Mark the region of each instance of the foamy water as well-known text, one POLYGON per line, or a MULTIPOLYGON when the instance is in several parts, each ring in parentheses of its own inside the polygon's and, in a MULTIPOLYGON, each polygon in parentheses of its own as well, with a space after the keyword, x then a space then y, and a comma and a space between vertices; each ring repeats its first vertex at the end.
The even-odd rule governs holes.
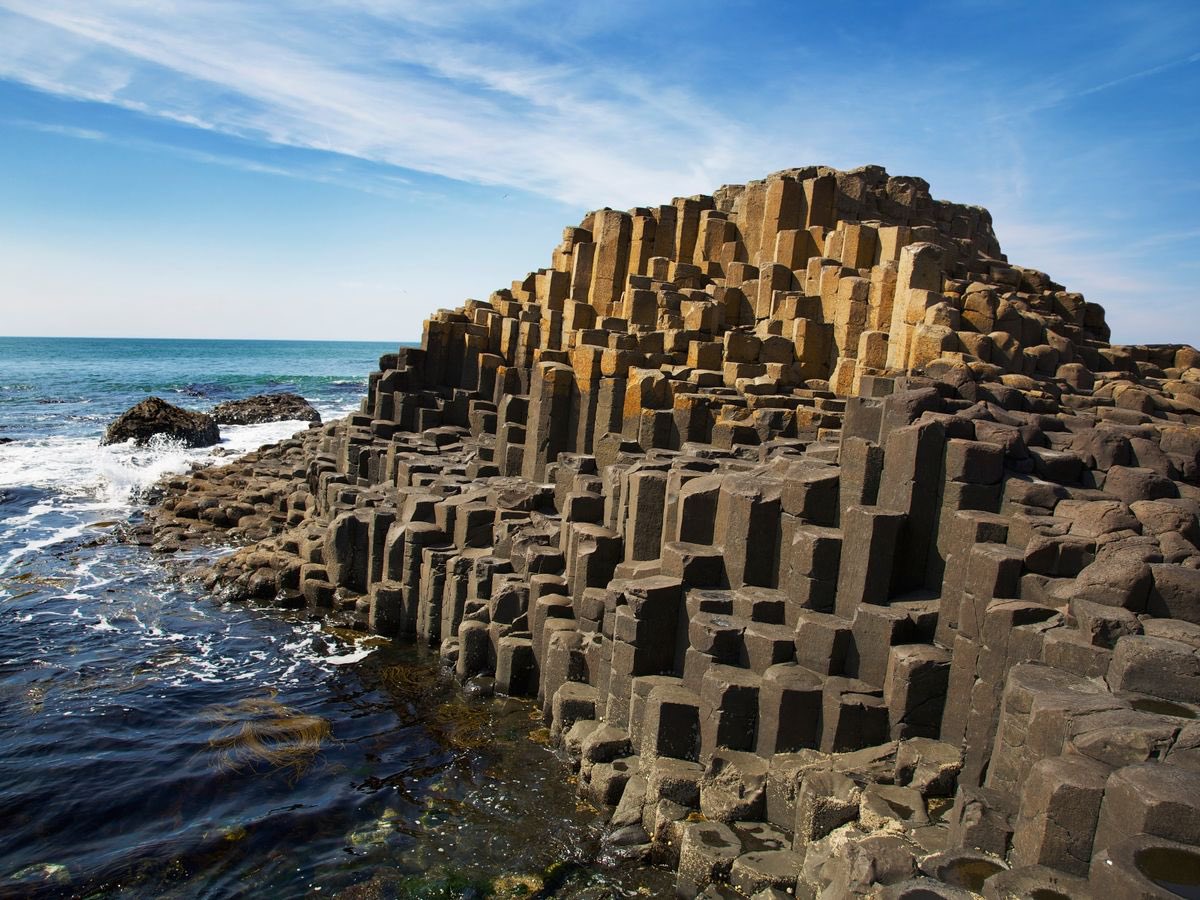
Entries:
POLYGON ((280 441, 307 427, 307 422, 287 421, 221 428, 222 442, 214 448, 188 448, 177 442, 155 440, 145 447, 131 443, 101 446, 96 436, 72 437, 54 435, 0 446, 0 493, 33 492, 39 498, 26 508, 8 509, 15 504, 0 505, 0 531, 7 533, 7 546, 0 555, 0 576, 27 553, 42 551, 62 541, 74 538, 99 521, 127 519, 145 490, 165 476, 184 472, 195 465, 220 465, 264 445, 280 441))
POLYGON ((197 466, 219 465, 308 428, 306 422, 290 421, 222 427, 219 445, 197 449, 157 437, 144 446, 100 444, 108 423, 150 393, 202 411, 223 400, 276 390, 301 392, 327 422, 357 410, 369 365, 387 345, 298 344, 293 343, 51 340, 0 338, 0 435, 13 440, 0 445, 0 612, 22 627, 19 638, 0 646, 0 660, 14 661, 6 651, 23 643, 31 658, 53 666, 82 643, 137 648, 133 655, 170 658, 163 685, 178 687, 188 679, 215 682, 224 679, 285 681, 306 665, 324 669, 364 658, 369 649, 353 641, 319 634, 320 627, 304 624, 297 633, 235 634, 245 623, 218 615, 196 594, 180 593, 180 602, 163 603, 169 573, 153 555, 114 540, 114 529, 138 514, 147 489, 164 477, 197 466), (228 648, 264 640, 288 645, 283 655, 261 648, 243 656, 228 648))
MULTIPOLYGON (((0 446, 0 490, 17 499, 0 507, 0 601, 23 595, 21 579, 5 582, 6 575, 43 571, 56 548, 72 547, 89 537, 105 542, 109 531, 139 510, 145 491, 164 477, 197 467, 226 464, 245 454, 309 428, 304 421, 284 421, 221 428, 221 442, 214 447, 188 448, 181 443, 157 438, 140 447, 131 442, 102 446, 96 436, 70 437, 56 435, 0 446)), ((240 624, 223 614, 211 618, 206 604, 189 604, 181 611, 193 623, 206 619, 204 628, 173 629, 166 621, 181 609, 164 610, 155 598, 109 587, 139 576, 146 581, 163 578, 158 559, 139 557, 132 573, 126 558, 117 566, 112 553, 98 547, 89 555, 72 554, 72 565, 53 565, 54 575, 42 576, 57 589, 52 602, 41 601, 19 616, 22 622, 42 621, 48 627, 38 649, 52 654, 59 638, 53 631, 79 629, 135 642, 150 655, 172 648, 174 652, 162 684, 176 688, 189 679, 208 682, 270 678, 275 684, 289 684, 299 668, 343 665, 365 658, 371 651, 360 642, 323 635, 320 624, 298 626, 294 639, 282 643, 283 656, 259 649, 244 656, 217 651, 227 641, 239 642, 229 632, 240 624)), ((324 409, 324 418, 334 418, 357 406, 324 409)), ((279 636, 267 635, 267 644, 275 643, 279 636)))
MULTIPOLYGON (((51 435, 0 446, 0 487, 36 487, 89 496, 118 505, 126 505, 132 492, 149 485, 163 475, 186 470, 191 463, 218 463, 288 437, 308 427, 306 422, 287 421, 239 426, 221 426, 221 443, 213 447, 191 448, 167 440, 155 439, 147 446, 135 446, 132 442, 101 446, 97 433, 84 436, 51 435)), ((328 418, 338 418, 357 407, 349 405, 339 410, 325 410, 328 418)))

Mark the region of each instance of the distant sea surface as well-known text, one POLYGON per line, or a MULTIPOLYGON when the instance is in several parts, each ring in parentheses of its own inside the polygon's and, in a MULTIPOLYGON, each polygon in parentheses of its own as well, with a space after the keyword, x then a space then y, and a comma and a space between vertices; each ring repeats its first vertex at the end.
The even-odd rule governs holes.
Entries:
POLYGON ((546 737, 533 707, 516 701, 471 700, 439 671, 431 653, 337 629, 294 612, 217 602, 179 574, 205 558, 165 559, 117 537, 121 524, 140 517, 145 487, 192 464, 215 464, 306 427, 298 422, 223 427, 221 448, 99 446, 106 424, 149 394, 192 409, 265 392, 290 391, 306 397, 328 422, 357 409, 370 372, 392 343, 0 338, 0 439, 0 520, 0 897, 453 897, 526 896, 618 897, 666 891, 671 882, 662 872, 598 865, 601 815, 576 799, 564 768, 538 740, 546 737))

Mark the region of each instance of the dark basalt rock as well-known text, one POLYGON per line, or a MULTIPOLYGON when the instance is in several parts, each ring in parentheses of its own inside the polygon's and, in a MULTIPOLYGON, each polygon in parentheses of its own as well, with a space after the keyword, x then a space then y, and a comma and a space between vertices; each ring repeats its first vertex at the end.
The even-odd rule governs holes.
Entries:
POLYGON ((592 212, 555 249, 554 267, 425 321, 422 344, 382 356, 358 411, 222 466, 168 479, 162 504, 148 513, 160 552, 217 541, 247 543, 198 576, 219 596, 307 606, 307 614, 435 647, 469 693, 537 697, 549 740, 563 743, 587 802, 614 807, 606 853, 677 862, 679 896, 962 898, 1188 897, 1200 874, 1200 489, 1200 351, 1183 345, 1110 346, 1102 308, 1003 258, 986 210, 932 201, 925 183, 872 168, 793 170, 659 208, 592 212), (774 847, 748 834, 778 833, 774 847))
POLYGON ((101 444, 122 443, 132 438, 137 445, 145 444, 153 437, 160 434, 191 447, 202 447, 214 445, 221 440, 217 423, 212 416, 174 406, 157 397, 149 397, 121 415, 109 425, 101 444))
POLYGON ((295 420, 320 424, 321 418, 318 412, 302 397, 293 393, 277 393, 254 396, 218 404, 212 411, 212 415, 218 424, 240 425, 295 420))

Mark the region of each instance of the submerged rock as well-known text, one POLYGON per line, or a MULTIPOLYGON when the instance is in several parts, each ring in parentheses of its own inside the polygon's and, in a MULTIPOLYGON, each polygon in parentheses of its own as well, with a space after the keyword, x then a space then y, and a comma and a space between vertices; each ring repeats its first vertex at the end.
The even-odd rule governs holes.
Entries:
POLYGON ((302 397, 295 393, 285 393, 264 394, 218 404, 212 411, 212 415, 218 424, 240 425, 295 420, 320 424, 321 418, 318 412, 302 397))
POLYGON ((212 446, 220 441, 219 429, 213 417, 206 414, 177 407, 153 395, 129 409, 110 424, 101 443, 106 444, 120 443, 132 439, 139 445, 144 444, 156 435, 163 434, 190 447, 212 446))

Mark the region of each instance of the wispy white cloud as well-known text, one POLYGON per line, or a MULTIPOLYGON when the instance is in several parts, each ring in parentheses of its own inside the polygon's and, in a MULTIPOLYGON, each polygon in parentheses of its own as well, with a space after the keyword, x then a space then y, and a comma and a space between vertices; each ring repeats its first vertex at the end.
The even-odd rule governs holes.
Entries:
POLYGON ((1200 51, 1153 66, 1129 71, 1113 77, 1098 76, 1093 71, 1075 72, 1061 72, 1047 78, 1033 80, 1015 95, 1016 100, 991 117, 992 121, 1009 123, 1132 83, 1200 62, 1200 51), (1105 79, 1097 82, 1097 77, 1105 79))
POLYGON ((1169 71, 1178 67, 1200 62, 1200 51, 1176 60, 1142 69, 1098 84, 1087 87, 1077 92, 1076 96, 1083 97, 1111 89, 1128 83, 1146 78, 1169 71))
POLYGON ((414 195, 410 181, 392 173, 373 173, 366 175, 347 171, 346 167, 323 165, 274 165, 244 156, 210 152, 179 144, 114 134, 101 130, 26 119, 0 119, 0 125, 110 145, 140 152, 165 154, 200 164, 218 166, 244 172, 337 185, 366 193, 392 198, 410 197, 414 195))
POLYGON ((521 48, 517 53, 476 37, 464 40, 453 27, 458 19, 486 13, 494 4, 437 5, 381 2, 300 5, 283 12, 273 5, 231 3, 189 4, 166 1, 153 4, 100 0, 84 7, 61 0, 4 0, 0 7, 10 11, 0 29, 0 75, 71 97, 101 101, 200 127, 290 146, 327 151, 457 179, 517 187, 575 204, 631 203, 711 188, 738 137, 736 127, 692 97, 650 89, 635 74, 521 48), (629 140, 628 130, 637 123, 637 141, 629 140))
POLYGON ((100 130, 80 127, 57 123, 52 123, 26 119, 0 119, 0 125, 10 127, 30 130, 88 141, 106 142, 110 140, 110 135, 100 130))

